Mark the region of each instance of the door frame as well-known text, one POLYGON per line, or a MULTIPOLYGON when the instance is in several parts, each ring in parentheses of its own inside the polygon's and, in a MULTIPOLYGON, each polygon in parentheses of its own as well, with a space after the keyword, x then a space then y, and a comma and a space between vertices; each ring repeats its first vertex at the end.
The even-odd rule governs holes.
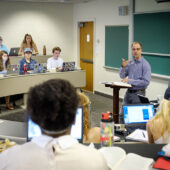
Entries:
POLYGON ((96 42, 96 19, 94 18, 89 19, 91 18, 87 19, 78 19, 76 25, 77 23, 77 62, 79 67, 80 65, 80 32, 79 23, 84 22, 93 22, 93 94, 95 90, 94 91, 95 87, 95 73, 94 75, 95 71, 95 67, 96 61, 95 63, 96 58, 95 53, 96 55, 96 44, 95 46, 96 42))

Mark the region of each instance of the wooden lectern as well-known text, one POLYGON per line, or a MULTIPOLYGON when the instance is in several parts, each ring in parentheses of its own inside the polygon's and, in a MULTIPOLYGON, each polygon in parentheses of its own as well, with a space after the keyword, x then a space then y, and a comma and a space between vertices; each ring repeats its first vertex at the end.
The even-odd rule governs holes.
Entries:
POLYGON ((110 82, 106 83, 105 82, 105 87, 108 87, 113 88, 113 111, 114 123, 119 123, 118 118, 119 120, 119 90, 122 88, 131 88, 132 86, 128 84, 120 82, 115 82, 109 83, 110 82))

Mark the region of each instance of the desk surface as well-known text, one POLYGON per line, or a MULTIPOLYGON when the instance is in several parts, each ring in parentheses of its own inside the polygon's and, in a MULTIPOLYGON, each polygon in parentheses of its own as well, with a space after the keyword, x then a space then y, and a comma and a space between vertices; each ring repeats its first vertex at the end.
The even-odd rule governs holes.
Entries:
POLYGON ((28 93, 29 88, 50 79, 58 79, 56 78, 64 79, 69 81, 76 87, 84 87, 86 84, 86 72, 83 70, 74 70, 76 71, 63 72, 49 73, 51 72, 35 74, 17 75, 10 76, 2 77, 0 79, 1 88, 0 89, 0 97, 2 97, 17 94, 28 93))
MULTIPOLYGON (((6 138, 5 137, 15 141, 18 143, 22 143, 26 142, 27 130, 26 124, 25 122, 21 122, 2 120, 0 118, 0 138, 2 139, 6 138)), ((115 146, 117 146, 123 148, 126 152, 127 153, 135 153, 140 155, 143 156, 152 158, 156 160, 158 154, 157 153, 161 150, 164 145, 165 144, 144 144, 134 143, 127 142, 129 143, 115 143, 114 147, 115 146)), ((95 146, 97 149, 101 147, 101 145, 99 144, 95 144, 95 146)))
POLYGON ((26 142, 27 134, 27 128, 26 123, 22 122, 12 121, 4 120, 0 119, 0 139, 4 139, 8 138, 8 139, 16 141, 18 143, 22 143, 26 142))

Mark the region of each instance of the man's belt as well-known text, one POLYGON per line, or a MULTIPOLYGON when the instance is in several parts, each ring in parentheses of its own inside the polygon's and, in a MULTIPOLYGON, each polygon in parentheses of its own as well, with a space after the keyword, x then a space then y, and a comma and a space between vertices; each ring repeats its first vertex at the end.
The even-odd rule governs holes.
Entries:
POLYGON ((141 92, 145 92, 145 89, 141 89, 137 90, 128 89, 128 93, 132 93, 141 92))

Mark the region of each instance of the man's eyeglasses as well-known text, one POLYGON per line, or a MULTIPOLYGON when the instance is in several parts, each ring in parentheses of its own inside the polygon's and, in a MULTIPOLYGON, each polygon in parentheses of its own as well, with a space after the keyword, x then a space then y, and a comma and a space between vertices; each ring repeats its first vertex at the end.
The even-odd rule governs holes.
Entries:
POLYGON ((142 48, 132 48, 133 51, 137 50, 138 51, 142 48))

